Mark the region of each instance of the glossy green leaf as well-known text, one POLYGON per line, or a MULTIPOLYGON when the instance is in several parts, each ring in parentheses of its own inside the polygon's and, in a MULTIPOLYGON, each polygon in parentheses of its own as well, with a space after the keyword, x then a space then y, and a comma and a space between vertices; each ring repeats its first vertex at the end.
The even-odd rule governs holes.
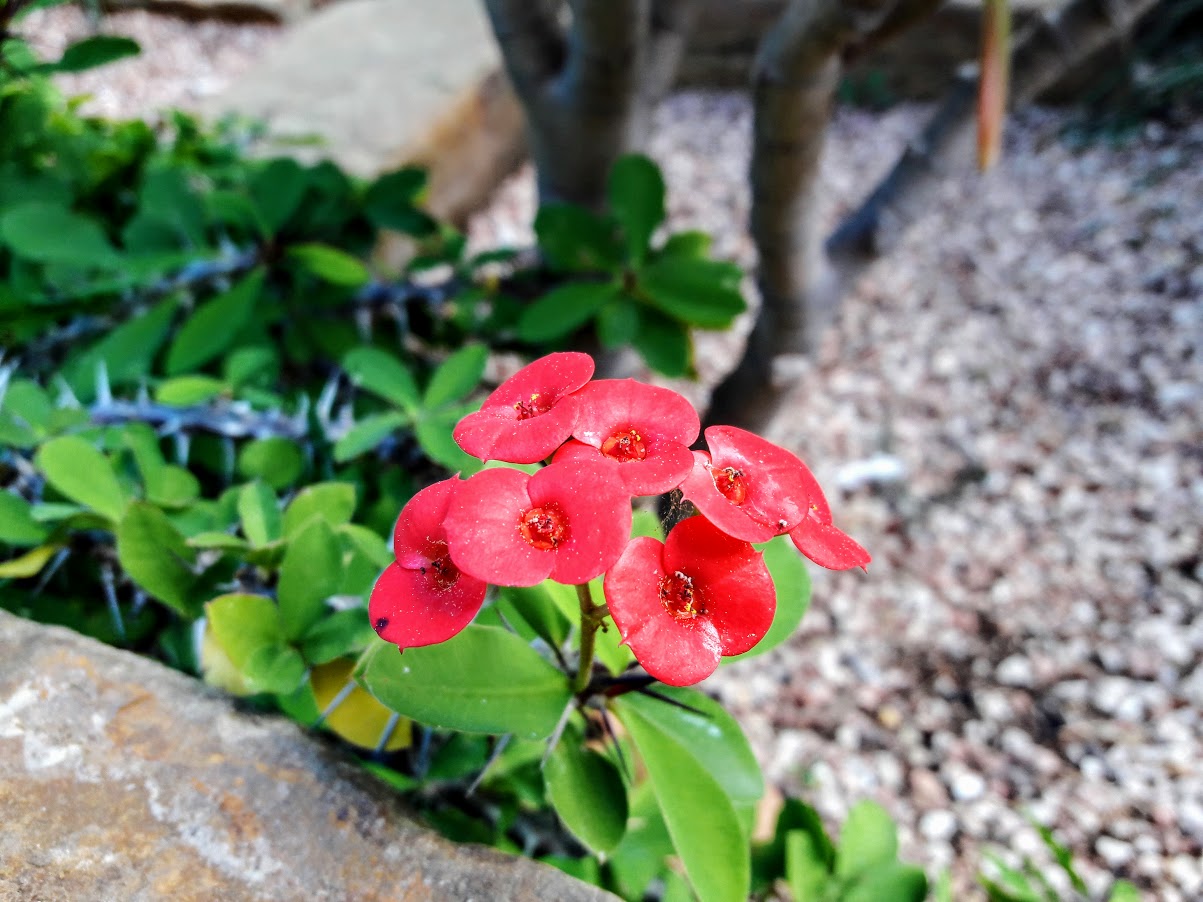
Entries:
POLYGON ((615 701, 615 707, 644 762, 663 817, 690 882, 701 902, 745 902, 750 886, 750 869, 747 838, 728 795, 707 769, 692 755, 693 751, 660 727, 659 719, 649 719, 624 697, 615 701))
POLYGON ((219 379, 202 375, 181 375, 168 380, 160 384, 155 393, 156 400, 165 405, 181 407, 187 407, 200 404, 215 398, 226 390, 226 385, 219 379))
POLYGON ((656 259, 669 258, 707 259, 710 253, 712 241, 710 234, 703 231, 682 231, 669 236, 662 247, 655 254, 656 259))
POLYGON ((253 546, 264 546, 282 537, 282 518, 275 493, 265 484, 259 481, 246 484, 239 493, 237 506, 243 532, 253 546))
POLYGON ((496 627, 470 626, 451 640, 437 645, 408 649, 402 655, 395 647, 381 642, 367 652, 355 674, 365 688, 386 706, 421 723, 443 729, 494 734, 514 733, 520 737, 535 739, 549 736, 572 697, 567 676, 548 663, 517 636, 496 627))
POLYGON ((25 499, 10 491, 0 490, 0 543, 21 547, 35 546, 44 540, 50 532, 46 527, 34 519, 30 505, 25 499))
POLYGON ((95 35, 74 43, 67 47, 60 59, 49 67, 57 73, 76 73, 111 63, 140 53, 140 45, 130 38, 112 35, 95 35))
POLYGON ((867 800, 859 803, 850 810, 841 830, 835 866, 836 875, 842 877, 853 877, 873 867, 894 862, 897 857, 898 848, 896 826, 887 811, 878 804, 867 800))
POLYGON ((421 397, 415 380, 410 370, 396 357, 380 349, 368 347, 360 347, 352 350, 345 355, 342 362, 343 368, 356 386, 394 404, 411 413, 418 409, 421 397))
POLYGON ((349 483, 328 482, 311 485, 303 489, 291 500, 283 515, 283 532, 286 537, 293 537, 313 517, 319 517, 332 526, 339 526, 350 521, 356 506, 356 487, 349 483))
POLYGON ((642 899, 648 886, 655 877, 663 872, 666 859, 673 854, 674 848, 650 782, 643 780, 633 786, 629 794, 630 818, 622 841, 609 857, 609 870, 614 879, 617 891, 625 898, 642 899))
POLYGON ((809 832, 802 830, 792 830, 785 835, 785 876, 795 902, 820 902, 824 898, 823 891, 831 878, 823 857, 815 845, 814 839, 809 832))
POLYGON ((416 436, 423 451, 433 460, 453 472, 457 472, 466 477, 481 469, 482 462, 463 451, 454 440, 453 431, 456 424, 462 417, 464 411, 456 408, 445 408, 440 412, 425 414, 419 419, 415 427, 416 436))
POLYGON ((328 523, 319 517, 310 520, 307 526, 289 541, 280 569, 277 591, 282 629, 289 640, 302 636, 325 612, 327 599, 337 591, 341 576, 341 544, 328 523))
POLYGON ((601 308, 595 319, 595 329, 599 340, 604 348, 611 349, 632 344, 640 330, 640 313, 638 305, 625 294, 621 294, 601 308))
POLYGON ((480 384, 488 358, 488 347, 480 344, 469 344, 454 353, 438 366, 431 378, 421 402, 425 408, 432 409, 463 400, 480 384))
POLYGON ((750 826, 752 816, 764 792, 764 784, 758 763, 740 726, 721 705, 701 692, 690 688, 662 686, 657 688, 657 692, 695 710, 689 710, 641 694, 630 694, 623 699, 627 707, 633 708, 683 748, 689 749, 690 755, 718 782, 746 824, 750 826))
POLYGON ((1107 902, 1141 902, 1141 895, 1137 887, 1128 881, 1120 880, 1113 885, 1108 896, 1107 902))
POLYGON ((610 173, 608 183, 608 196, 610 207, 623 229, 630 259, 637 264, 641 264, 646 255, 652 234, 665 217, 665 185, 659 169, 649 158, 641 155, 627 155, 617 160, 610 173))
POLYGON ((568 336, 591 320, 606 303, 618 296, 620 288, 611 282, 568 282, 553 289, 525 308, 517 324, 518 335, 524 341, 534 344, 540 344, 568 336))
POLYGON ((363 202, 364 214, 378 227, 395 230, 419 238, 432 235, 438 231, 438 224, 426 213, 416 206, 426 186, 427 178, 424 170, 413 167, 408 167, 381 176, 367 188, 363 202))
POLYGON ((552 646, 559 647, 566 641, 573 623, 563 615, 545 587, 549 582, 531 587, 503 587, 499 589, 499 604, 506 608, 502 612, 508 620, 514 615, 530 627, 531 631, 552 646))
POLYGON ((779 536, 768 543, 763 549, 765 563, 772 576, 776 590, 777 604, 772 624, 767 634, 754 648, 743 654, 724 659, 724 663, 757 656, 773 649, 788 639, 796 630, 809 607, 811 596, 811 583, 804 561, 788 536, 779 536))
POLYGON ((301 652, 307 662, 314 665, 324 664, 337 659, 358 653, 368 646, 375 635, 365 608, 352 608, 335 612, 317 622, 307 630, 302 638, 301 652))
POLYGON ((116 528, 117 555, 122 568, 131 578, 155 598, 187 617, 194 617, 198 611, 192 600, 192 593, 198 579, 192 568, 195 561, 195 552, 159 508, 144 502, 132 502, 116 528))
POLYGON ((243 675, 251 686, 258 691, 279 694, 290 694, 297 690, 306 674, 307 667, 300 653, 292 647, 281 645, 265 645, 252 652, 241 668, 243 675))
POLYGON ((228 290, 199 306, 182 325, 169 348, 165 366, 167 374, 173 376, 192 371, 204 365, 225 351, 249 319, 264 290, 266 274, 264 269, 258 267, 228 290))
POLYGON ((62 495, 114 521, 120 520, 125 508, 126 497, 107 458, 91 444, 76 436, 65 436, 53 439, 42 446, 35 457, 35 464, 43 472, 51 486, 62 495))
POLYGON ((152 307, 144 313, 118 326, 65 366, 66 379, 81 401, 88 401, 95 397, 95 387, 98 369, 103 364, 111 385, 115 386, 135 382, 148 374, 155 355, 166 339, 178 307, 177 300, 168 299, 152 307))
POLYGON ((336 462, 342 463, 374 449, 389 435, 406 425, 409 421, 408 415, 403 413, 386 413, 369 416, 359 421, 335 443, 333 455, 336 462))
POLYGON ((928 884, 924 871, 917 867, 894 862, 876 866, 860 875, 855 882, 843 895, 844 902, 922 902, 927 898, 928 884))
POLYGON ((307 180, 305 172, 295 160, 285 157, 270 160, 255 176, 249 186, 252 201, 262 227, 268 235, 276 234, 291 218, 299 207, 305 193, 307 180))
POLYGON ((42 202, 29 202, 13 208, 0 215, 0 241, 7 245, 17 256, 44 264, 60 264, 83 268, 112 268, 118 265, 119 257, 101 227, 93 220, 59 205, 42 202))
POLYGON ((250 346, 238 348, 224 358, 222 364, 222 375, 225 381, 235 388, 248 384, 262 385, 278 378, 280 366, 279 354, 272 348, 264 346, 250 346))
POLYGON ((214 599, 205 605, 205 612, 213 637, 234 665, 241 670, 252 654, 264 647, 284 645, 284 641, 276 606, 271 599, 262 596, 245 594, 227 594, 214 599))
POLYGON ((639 272, 639 285, 657 307, 674 318, 690 325, 708 329, 726 329, 747 307, 740 291, 741 270, 734 265, 723 262, 672 257, 663 259, 649 265, 639 272))
POLYGON ((605 854, 616 847, 625 833, 628 816, 628 806, 626 786, 616 766, 607 758, 584 746, 584 737, 574 727, 565 731, 543 768, 548 796, 560 820, 586 847, 599 854, 605 854))
POLYGON ((205 531, 188 537, 187 543, 190 547, 200 549, 215 549, 237 551, 245 551, 250 547, 247 541, 237 536, 222 532, 210 531, 205 531))
POLYGON ((314 276, 333 285, 350 288, 358 288, 368 283, 371 279, 371 275, 364 263, 346 252, 332 246, 316 243, 290 246, 287 256, 304 270, 314 276))
POLYGON ((252 441, 243 447, 238 456, 238 472, 244 477, 250 479, 261 479, 274 489, 280 490, 296 482, 304 470, 304 457, 296 442, 280 437, 271 437, 252 441))
POLYGON ((692 342, 687 329, 679 323, 654 310, 641 310, 639 329, 631 341, 649 366, 663 374, 672 377, 681 377, 689 375, 692 369, 692 342))

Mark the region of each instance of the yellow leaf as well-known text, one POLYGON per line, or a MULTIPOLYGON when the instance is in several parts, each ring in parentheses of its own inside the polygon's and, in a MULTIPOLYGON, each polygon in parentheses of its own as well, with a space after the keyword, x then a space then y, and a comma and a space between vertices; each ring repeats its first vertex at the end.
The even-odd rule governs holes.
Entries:
MULTIPOLYGON (((393 713, 357 684, 325 720, 325 725, 343 739, 361 748, 373 749, 377 747, 393 713)), ((352 680, 355 662, 344 658, 312 669, 311 684, 319 711, 324 710, 352 680)), ((386 752, 408 747, 411 743, 412 723, 403 717, 397 723, 385 747, 386 752)))
POLYGON ((0 563, 0 578, 20 579, 33 577, 41 572, 62 546, 56 545, 44 545, 35 548, 19 557, 0 563))

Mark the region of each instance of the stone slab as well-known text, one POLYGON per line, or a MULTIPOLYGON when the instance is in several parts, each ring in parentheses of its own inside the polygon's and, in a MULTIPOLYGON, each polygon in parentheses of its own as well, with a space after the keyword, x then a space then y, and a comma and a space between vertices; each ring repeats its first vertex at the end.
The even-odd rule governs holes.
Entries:
POLYGON ((481 847, 453 845, 415 823, 388 789, 345 760, 337 750, 281 718, 241 713, 231 699, 151 660, 99 644, 65 629, 36 625, 0 611, 0 901, 37 900, 197 900, 340 900, 406 902, 433 900, 601 902, 615 898, 544 865, 481 847))
POLYGON ((211 115, 233 112, 263 119, 277 137, 321 136, 323 148, 289 148, 289 152, 310 159, 328 156, 353 172, 368 177, 411 162, 430 169, 429 207, 434 214, 457 221, 476 208, 525 155, 523 112, 501 70, 498 52, 480 0, 348 0, 322 8, 287 32, 264 59, 207 107, 211 115))

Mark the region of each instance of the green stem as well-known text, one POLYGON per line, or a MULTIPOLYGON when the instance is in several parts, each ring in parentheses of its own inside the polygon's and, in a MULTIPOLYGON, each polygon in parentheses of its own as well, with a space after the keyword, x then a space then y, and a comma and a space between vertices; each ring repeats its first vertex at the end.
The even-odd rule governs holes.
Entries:
POLYGON ((589 686, 593 668, 596 634, 608 613, 608 605, 594 605, 588 584, 578 584, 576 588, 578 596, 581 616, 580 629, 580 651, 578 669, 572 684, 574 694, 580 695, 589 686))

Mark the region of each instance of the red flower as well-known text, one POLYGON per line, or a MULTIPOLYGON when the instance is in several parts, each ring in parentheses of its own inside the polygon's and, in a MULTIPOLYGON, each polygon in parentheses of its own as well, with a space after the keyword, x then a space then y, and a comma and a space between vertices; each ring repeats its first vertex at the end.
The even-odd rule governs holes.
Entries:
POLYGON ((604 588, 609 610, 625 642, 649 674, 664 683, 680 686, 696 683, 713 673, 722 655, 740 654, 752 648, 767 633, 775 614, 776 600, 774 584, 761 555, 748 543, 731 537, 702 517, 692 517, 675 526, 664 543, 645 537, 633 539, 605 577, 604 588))
POLYGON ((705 438, 711 453, 694 452, 694 468, 681 486, 685 498, 717 526, 731 536, 750 542, 761 542, 789 531, 802 522, 807 512, 811 487, 818 486, 808 469, 797 456, 752 433, 731 426, 714 426, 705 430, 705 438))
POLYGON ((810 501, 806 515, 801 523, 790 531, 790 538, 801 553, 818 565, 833 570, 844 570, 856 567, 864 568, 872 561, 869 553, 853 539, 833 525, 830 508, 818 483, 811 474, 810 501))
POLYGON ((604 572, 618 559, 630 534, 632 518, 630 499, 614 464, 588 461, 555 462, 531 476, 517 470, 502 468, 482 470, 460 486, 446 515, 446 528, 453 562, 463 571, 490 583, 508 586, 532 586, 549 577, 566 584, 583 584, 604 572))
POLYGON ((440 643, 456 635, 473 619, 483 603, 487 586, 480 580, 461 571, 449 557, 447 535, 442 525, 459 481, 453 478, 430 486, 415 494, 401 512, 394 532, 394 551, 397 561, 386 568, 373 588, 369 603, 369 618, 380 637, 404 649, 440 643))
POLYGON ((465 452, 480 459, 529 464, 544 460, 568 438, 576 424, 577 400, 571 395, 591 379, 595 364, 589 355, 576 352, 560 352, 545 356, 524 367, 500 385, 483 403, 480 411, 464 417, 455 427, 454 438, 465 452))
POLYGON ((630 495, 656 495, 676 489, 693 467, 693 458, 688 446, 696 440, 700 429, 699 417, 693 407, 684 397, 669 389, 649 385, 630 379, 593 381, 575 394, 580 406, 573 438, 580 440, 564 445, 555 459, 609 459, 620 464, 619 473, 630 495))

